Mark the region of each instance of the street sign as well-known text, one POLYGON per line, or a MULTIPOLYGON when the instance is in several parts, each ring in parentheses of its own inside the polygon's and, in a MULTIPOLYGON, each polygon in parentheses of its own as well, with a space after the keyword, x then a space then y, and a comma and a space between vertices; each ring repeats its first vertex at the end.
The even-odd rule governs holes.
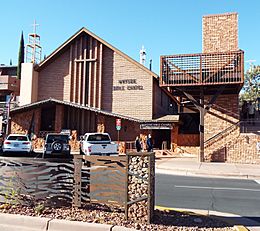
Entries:
POLYGON ((116 126, 122 127, 121 126, 121 119, 116 119, 116 126))
POLYGON ((116 119, 116 130, 118 130, 118 132, 121 128, 121 119, 116 119))

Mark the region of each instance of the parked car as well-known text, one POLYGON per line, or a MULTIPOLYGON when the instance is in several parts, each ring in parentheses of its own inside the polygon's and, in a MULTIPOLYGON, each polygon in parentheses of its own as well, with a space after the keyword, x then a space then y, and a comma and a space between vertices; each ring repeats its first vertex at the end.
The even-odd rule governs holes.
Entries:
POLYGON ((44 153, 44 157, 47 154, 55 155, 56 154, 65 154, 66 157, 70 156, 71 148, 69 143, 70 137, 68 134, 54 133, 48 133, 45 140, 44 153))
POLYGON ((86 133, 82 138, 81 136, 80 147, 80 153, 83 154, 90 156, 91 155, 107 155, 105 156, 114 155, 118 155, 118 146, 116 143, 112 142, 111 143, 111 139, 108 133, 86 133))
POLYGON ((29 137, 30 136, 19 134, 11 134, 10 133, 3 143, 2 149, 3 153, 10 152, 25 152, 29 154, 32 152, 32 142, 29 137))

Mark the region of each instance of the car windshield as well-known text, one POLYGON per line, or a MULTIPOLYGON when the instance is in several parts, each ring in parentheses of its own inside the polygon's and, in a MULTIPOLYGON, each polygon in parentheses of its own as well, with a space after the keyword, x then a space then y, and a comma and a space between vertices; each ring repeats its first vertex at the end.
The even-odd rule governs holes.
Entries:
POLYGON ((48 135, 47 138, 47 143, 51 143, 56 141, 67 142, 69 140, 69 136, 67 135, 48 135))
POLYGON ((110 137, 108 135, 104 134, 96 134, 92 135, 89 135, 88 140, 88 141, 92 142, 93 141, 110 141, 110 137))
POLYGON ((28 141, 29 140, 27 136, 10 136, 6 139, 8 140, 15 141, 28 141))

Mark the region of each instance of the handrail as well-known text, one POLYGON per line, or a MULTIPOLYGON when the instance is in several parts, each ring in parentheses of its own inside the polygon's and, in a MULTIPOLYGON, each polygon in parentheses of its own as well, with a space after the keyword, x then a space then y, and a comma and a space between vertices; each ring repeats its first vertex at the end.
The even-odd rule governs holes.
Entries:
POLYGON ((204 146, 206 145, 211 141, 219 137, 229 131, 232 130, 233 127, 238 126, 241 122, 242 121, 238 121, 238 122, 234 124, 223 130, 215 135, 211 137, 205 141, 204 142, 204 146))
POLYGON ((244 82, 243 67, 244 52, 241 50, 237 51, 220 53, 211 53, 193 54, 183 55, 161 56, 161 69, 160 86, 182 86, 189 85, 193 86, 198 85, 226 84, 241 84, 244 82))

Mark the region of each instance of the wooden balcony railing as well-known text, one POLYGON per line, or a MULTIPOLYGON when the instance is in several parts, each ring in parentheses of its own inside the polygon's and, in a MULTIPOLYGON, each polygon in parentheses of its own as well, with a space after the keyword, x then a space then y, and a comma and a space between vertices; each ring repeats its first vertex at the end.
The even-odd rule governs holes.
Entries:
POLYGON ((220 53, 187 54, 183 55, 161 56, 161 67, 160 82, 160 86, 194 86, 198 85, 201 86, 205 85, 224 84, 243 84, 244 80, 244 53, 241 49, 239 51, 220 53))

